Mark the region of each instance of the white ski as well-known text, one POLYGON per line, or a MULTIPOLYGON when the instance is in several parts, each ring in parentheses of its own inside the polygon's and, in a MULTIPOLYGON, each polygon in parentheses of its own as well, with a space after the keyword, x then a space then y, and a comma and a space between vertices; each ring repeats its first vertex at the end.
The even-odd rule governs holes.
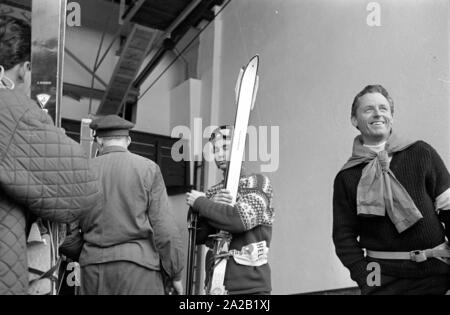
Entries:
POLYGON ((231 149, 230 161, 227 172, 226 181, 226 188, 230 193, 232 197, 232 202, 233 206, 236 201, 242 163, 246 140, 247 129, 250 117, 250 113, 253 108, 259 80, 257 74, 259 62, 259 56, 255 55, 250 61, 243 72, 238 94, 237 103, 237 110, 233 134, 231 149))
MULTIPOLYGON (((232 206, 236 201, 245 146, 247 130, 251 111, 253 109, 259 81, 257 74, 259 63, 259 56, 255 55, 249 62, 246 67, 242 69, 239 75, 236 87, 237 87, 236 99, 237 109, 233 134, 230 159, 225 180, 225 186, 232 196, 232 206)), ((217 295, 223 295, 227 293, 224 283, 225 274, 231 237, 226 231, 220 231, 218 234, 214 235, 215 241, 214 249, 215 261, 211 282, 206 294, 217 295)))

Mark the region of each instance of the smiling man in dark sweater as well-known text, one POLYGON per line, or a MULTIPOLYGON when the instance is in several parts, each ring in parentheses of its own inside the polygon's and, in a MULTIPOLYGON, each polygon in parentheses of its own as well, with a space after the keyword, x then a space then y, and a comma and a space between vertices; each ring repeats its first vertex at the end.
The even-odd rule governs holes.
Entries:
POLYGON ((445 294, 449 288, 449 260, 450 252, 444 238, 450 236, 450 177, 443 162, 435 150, 424 141, 409 141, 402 138, 392 131, 393 117, 393 102, 387 91, 380 85, 372 85, 365 88, 356 96, 352 105, 351 122, 362 133, 354 139, 352 156, 337 175, 334 184, 333 209, 333 239, 339 259, 349 270, 352 279, 357 282, 363 294, 445 294), (377 275, 380 270, 378 281, 373 281, 377 275))
MULTIPOLYGON (((199 213, 199 218, 197 236, 197 243, 204 243, 211 245, 210 235, 215 234, 219 229, 231 234, 230 250, 225 272, 224 285, 229 294, 271 294, 271 271, 268 262, 268 254, 271 240, 274 211, 272 204, 273 191, 269 178, 261 174, 245 175, 241 174, 236 203, 231 205, 232 198, 229 192, 225 189, 223 181, 209 189, 206 194, 193 190, 187 194, 187 202, 193 210, 199 213)), ((225 125, 213 131, 210 141, 213 145, 216 165, 223 173, 225 177, 231 150, 231 131, 225 125)), ((213 270, 212 266, 214 259, 211 250, 207 256, 206 273, 207 283, 211 278, 213 270)))

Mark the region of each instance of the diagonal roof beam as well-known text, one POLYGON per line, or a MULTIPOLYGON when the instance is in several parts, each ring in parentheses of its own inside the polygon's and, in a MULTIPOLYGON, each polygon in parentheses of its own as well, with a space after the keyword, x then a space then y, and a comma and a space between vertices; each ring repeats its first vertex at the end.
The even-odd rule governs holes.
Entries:
MULTIPOLYGON (((203 0, 192 0, 190 4, 185 8, 171 24, 154 42, 154 43, 147 53, 147 57, 150 52, 151 52, 151 48, 161 46, 164 40, 170 37, 170 35, 203 0)), ((161 50, 160 48, 157 58, 152 58, 138 75, 135 80, 133 84, 134 87, 139 86, 143 83, 148 76, 150 71, 154 66, 153 64, 155 60, 159 60, 161 52, 164 53, 165 49, 161 50)))
MULTIPOLYGON (((125 24, 129 22, 134 16, 144 3, 147 0, 137 0, 133 6, 130 6, 123 15, 119 17, 119 24, 125 24)), ((122 7, 126 6, 125 5, 125 0, 121 0, 120 5, 122 7)))
POLYGON ((96 79, 97 79, 99 83, 106 87, 108 85, 97 75, 96 75, 94 71, 93 71, 82 61, 73 53, 66 47, 65 48, 65 52, 85 70, 89 73, 96 79))
POLYGON ((178 16, 164 32, 163 34, 158 37, 155 41, 155 45, 160 46, 165 38, 170 38, 171 33, 177 28, 179 24, 181 24, 192 11, 199 5, 202 0, 192 0, 191 2, 178 16))

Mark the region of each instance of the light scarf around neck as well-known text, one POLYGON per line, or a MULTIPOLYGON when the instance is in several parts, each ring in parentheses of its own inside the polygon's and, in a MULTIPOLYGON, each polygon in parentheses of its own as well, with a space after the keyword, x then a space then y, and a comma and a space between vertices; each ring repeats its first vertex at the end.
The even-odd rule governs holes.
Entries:
POLYGON ((361 134, 354 139, 352 155, 342 169, 343 170, 350 168, 363 163, 368 163, 364 168, 357 189, 357 214, 360 216, 385 216, 386 212, 399 233, 401 233, 423 218, 411 197, 389 168, 389 155, 404 150, 416 142, 399 137, 396 133, 392 132, 386 143, 384 150, 378 153, 363 145, 361 134))

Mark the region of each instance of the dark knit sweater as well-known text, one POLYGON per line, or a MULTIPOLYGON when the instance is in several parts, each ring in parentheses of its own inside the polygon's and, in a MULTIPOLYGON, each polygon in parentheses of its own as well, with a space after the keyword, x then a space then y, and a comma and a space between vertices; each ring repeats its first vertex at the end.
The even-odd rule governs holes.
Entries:
POLYGON ((407 230, 399 234, 387 215, 383 217, 364 218, 357 215, 356 204, 357 188, 363 169, 367 164, 362 164, 339 172, 335 178, 333 202, 333 239, 339 259, 350 270, 351 278, 356 281, 361 288, 366 286, 366 278, 369 273, 366 269, 369 262, 375 261, 380 264, 382 274, 399 277, 416 278, 449 273, 449 266, 442 262, 433 258, 421 263, 403 260, 382 260, 364 257, 363 248, 379 251, 408 251, 432 248, 444 242, 445 235, 449 236, 450 218, 450 211, 442 211, 437 215, 434 204, 436 197, 442 193, 450 187, 450 176, 443 162, 435 150, 429 145, 421 140, 406 149, 394 154, 390 164, 390 169, 405 188, 424 218, 407 230), (448 227, 446 231, 442 223, 448 227))
MULTIPOLYGON (((218 184, 207 192, 207 198, 203 197, 197 198, 192 208, 200 213, 200 219, 199 230, 196 235, 199 243, 207 242, 207 236, 216 232, 215 228, 226 231, 232 234, 230 249, 241 250, 243 246, 262 241, 266 241, 266 245, 270 248, 274 210, 272 206, 272 187, 268 177, 259 174, 241 178, 238 191, 238 197, 235 206, 231 206, 210 200, 224 185, 218 184)), ((258 267, 237 264, 232 257, 228 259, 224 283, 226 288, 230 294, 247 294, 271 291, 271 271, 268 263, 258 267)))

